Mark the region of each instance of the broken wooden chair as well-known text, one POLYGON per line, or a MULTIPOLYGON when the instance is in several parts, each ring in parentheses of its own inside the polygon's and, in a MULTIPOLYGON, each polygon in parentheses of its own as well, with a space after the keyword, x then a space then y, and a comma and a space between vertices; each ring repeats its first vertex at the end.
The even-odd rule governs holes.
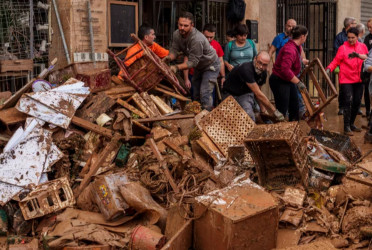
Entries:
POLYGON ((315 58, 305 69, 300 76, 300 79, 303 81, 306 75, 309 75, 318 93, 320 105, 316 107, 313 103, 309 93, 307 89, 300 91, 304 101, 307 110, 307 114, 305 119, 308 123, 310 127, 318 128, 322 126, 323 122, 323 118, 321 114, 324 108, 329 105, 332 100, 338 96, 337 91, 334 85, 327 74, 319 58, 315 58), (328 86, 332 94, 327 98, 315 74, 314 75, 314 70, 315 66, 319 67, 320 72, 328 86))
POLYGON ((132 39, 135 41, 131 46, 115 54, 111 50, 107 50, 108 54, 113 57, 119 67, 121 73, 121 77, 132 86, 139 92, 143 92, 156 87, 158 83, 164 79, 168 81, 174 88, 178 93, 186 94, 186 92, 180 84, 175 74, 170 70, 169 66, 165 63, 135 35, 131 34, 132 39), (125 58, 128 50, 137 45, 138 44, 142 48, 129 57, 125 58), (139 53, 143 53, 142 57, 136 60, 135 62, 128 66, 124 63, 129 59, 138 54, 139 53), (125 59, 120 59, 123 55, 125 59))

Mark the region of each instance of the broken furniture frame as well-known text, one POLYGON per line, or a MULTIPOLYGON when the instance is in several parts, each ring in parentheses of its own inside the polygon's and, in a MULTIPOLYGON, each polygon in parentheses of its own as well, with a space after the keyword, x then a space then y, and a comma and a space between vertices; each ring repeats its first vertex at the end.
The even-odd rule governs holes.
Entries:
POLYGON ((299 78, 303 80, 306 74, 308 74, 317 90, 320 98, 321 103, 319 107, 315 107, 311 100, 311 98, 307 90, 308 89, 300 90, 300 91, 304 101, 306 108, 309 113, 309 117, 305 120, 309 121, 319 114, 325 107, 329 105, 332 100, 338 96, 337 91, 334 85, 328 76, 322 64, 319 59, 320 58, 315 58, 303 71, 299 78), (332 95, 327 98, 322 89, 315 75, 313 70, 316 65, 319 67, 320 71, 327 83, 330 88, 332 95))
POLYGON ((107 53, 114 59, 118 66, 121 72, 121 77, 138 91, 143 92, 153 88, 162 80, 165 79, 170 82, 177 92, 182 92, 180 93, 186 94, 186 92, 180 84, 177 78, 174 73, 170 70, 169 66, 165 63, 135 35, 131 34, 132 39, 135 41, 132 45, 125 49, 115 54, 110 50, 108 48, 107 53), (129 57, 122 60, 118 56, 125 56, 128 50, 137 45, 137 44, 142 48, 129 57), (138 54, 139 53, 143 53, 142 57, 138 59, 130 65, 126 66, 125 62, 129 59, 138 54))

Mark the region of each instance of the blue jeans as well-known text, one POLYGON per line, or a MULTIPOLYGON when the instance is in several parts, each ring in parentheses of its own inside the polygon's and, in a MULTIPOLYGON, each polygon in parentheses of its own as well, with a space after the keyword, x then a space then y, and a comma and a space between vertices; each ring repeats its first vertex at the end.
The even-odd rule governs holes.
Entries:
POLYGON ((192 79, 193 95, 193 100, 200 101, 202 108, 211 111, 213 107, 213 90, 215 86, 210 80, 217 81, 217 76, 218 78, 220 67, 220 63, 218 58, 213 64, 211 64, 209 68, 203 71, 198 71, 200 70, 195 69, 192 79))

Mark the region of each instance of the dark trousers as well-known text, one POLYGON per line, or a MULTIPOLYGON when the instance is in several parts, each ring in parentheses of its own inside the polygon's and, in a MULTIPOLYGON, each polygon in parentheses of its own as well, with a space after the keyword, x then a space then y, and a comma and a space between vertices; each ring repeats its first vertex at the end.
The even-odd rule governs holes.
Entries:
POLYGON ((363 78, 364 92, 364 101, 366 110, 366 114, 369 114, 371 110, 371 107, 369 91, 369 77, 368 77, 364 79, 363 78))
POLYGON ((269 80, 270 87, 274 95, 275 105, 278 110, 284 115, 289 113, 289 121, 299 121, 299 104, 297 86, 290 82, 283 80, 277 76, 272 73, 269 80))
POLYGON ((344 111, 344 127, 350 126, 354 124, 359 108, 360 108, 361 100, 363 93, 363 84, 361 83, 356 83, 352 84, 340 84, 340 89, 342 94, 342 98, 341 96, 343 106, 342 107, 344 111))

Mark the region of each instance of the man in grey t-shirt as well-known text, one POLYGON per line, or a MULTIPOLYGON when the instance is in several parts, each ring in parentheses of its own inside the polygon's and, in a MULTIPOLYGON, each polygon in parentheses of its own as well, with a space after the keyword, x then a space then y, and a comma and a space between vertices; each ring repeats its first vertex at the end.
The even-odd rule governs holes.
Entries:
POLYGON ((212 97, 214 86, 209 80, 216 81, 219 74, 220 64, 217 54, 204 35, 195 28, 194 29, 193 16, 190 12, 183 12, 178 19, 178 29, 173 34, 173 40, 169 55, 163 59, 166 61, 171 61, 175 59, 177 54, 181 52, 189 59, 181 64, 171 66, 172 71, 182 70, 194 68, 194 73, 192 81, 193 91, 193 99, 201 102, 202 108, 209 110, 213 109, 213 99, 212 97))

